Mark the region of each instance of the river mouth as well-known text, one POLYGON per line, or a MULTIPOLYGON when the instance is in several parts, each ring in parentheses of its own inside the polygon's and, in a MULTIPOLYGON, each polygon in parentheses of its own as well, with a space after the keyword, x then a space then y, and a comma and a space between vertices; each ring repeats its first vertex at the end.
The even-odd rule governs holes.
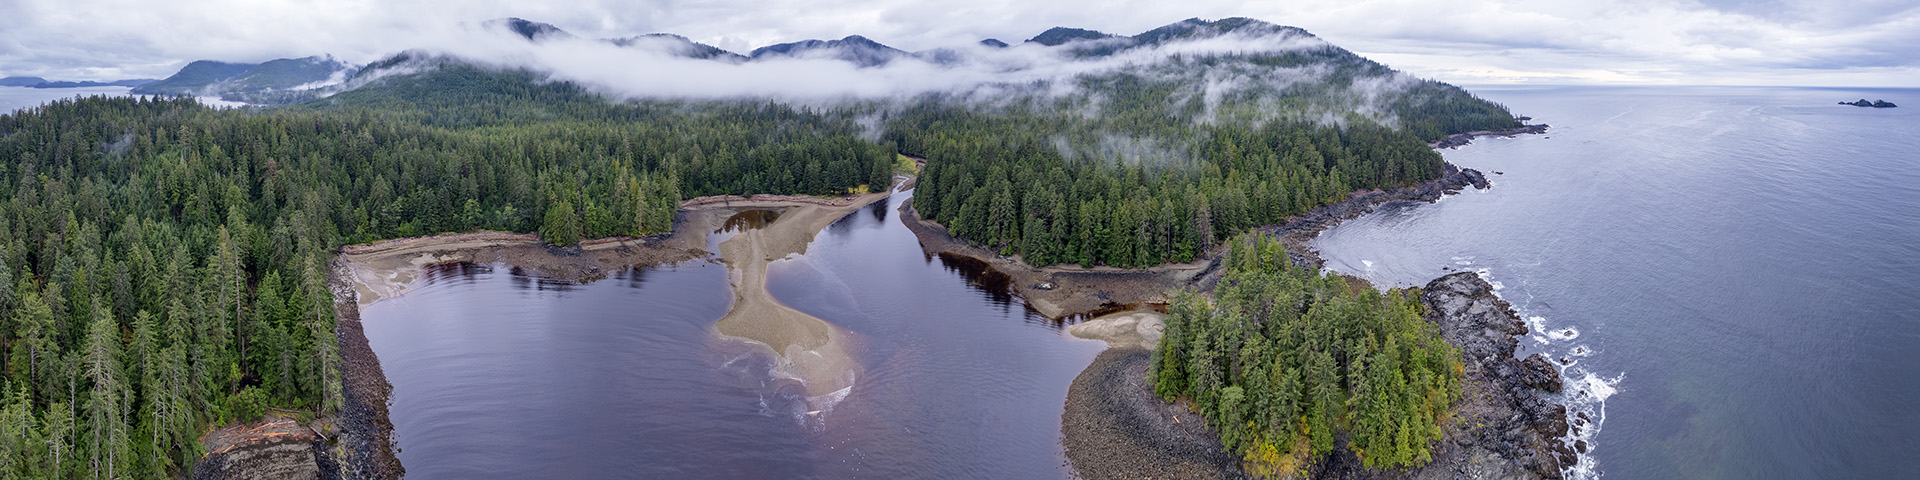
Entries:
MULTIPOLYGON (((406 295, 371 304, 361 312, 368 336, 394 388, 391 412, 400 456, 410 478, 645 477, 702 478, 835 478, 862 477, 967 478, 1063 478, 1069 474, 1059 447, 1059 425, 1067 385, 1104 345, 1065 337, 1060 324, 1031 313, 1019 299, 982 287, 937 259, 928 258, 892 209, 911 194, 902 193, 825 220, 827 225, 793 252, 765 262, 766 298, 844 331, 843 351, 859 373, 852 385, 823 392, 780 373, 781 357, 762 347, 715 334, 732 305, 736 266, 727 262, 693 261, 609 272, 605 279, 584 283, 561 281, 494 263, 428 267, 406 295)), ((762 234, 806 219, 790 210, 741 206, 698 231, 722 230, 720 243, 762 234)))

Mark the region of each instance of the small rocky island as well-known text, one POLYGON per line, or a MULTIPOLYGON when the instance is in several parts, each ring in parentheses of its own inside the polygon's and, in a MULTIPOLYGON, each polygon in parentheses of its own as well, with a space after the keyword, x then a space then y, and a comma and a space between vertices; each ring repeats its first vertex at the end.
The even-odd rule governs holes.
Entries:
POLYGON ((1893 108, 1898 106, 1896 104, 1882 100, 1877 100, 1870 102, 1865 99, 1860 99, 1853 102, 1839 102, 1840 105, 1850 105, 1858 107, 1887 108, 1893 108))

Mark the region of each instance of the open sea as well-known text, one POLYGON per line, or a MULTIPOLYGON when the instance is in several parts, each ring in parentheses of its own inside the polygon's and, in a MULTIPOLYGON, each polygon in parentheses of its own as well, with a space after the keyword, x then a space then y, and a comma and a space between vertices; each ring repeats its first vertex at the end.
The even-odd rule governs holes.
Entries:
POLYGON ((1522 348, 1564 360, 1570 402, 1602 423, 1581 433, 1593 448, 1578 474, 1618 479, 1916 478, 1911 459, 1920 446, 1920 250, 1920 89, 1868 89, 1669 87, 1477 87, 1469 90, 1553 126, 1547 134, 1505 139, 1484 138, 1444 155, 1452 163, 1486 172, 1494 188, 1452 196, 1434 204, 1400 203, 1326 231, 1315 242, 1330 268, 1368 278, 1378 285, 1414 286, 1454 270, 1478 271, 1498 286, 1534 330, 1522 348), (1887 110, 1836 105, 1864 97, 1905 105, 1887 110))

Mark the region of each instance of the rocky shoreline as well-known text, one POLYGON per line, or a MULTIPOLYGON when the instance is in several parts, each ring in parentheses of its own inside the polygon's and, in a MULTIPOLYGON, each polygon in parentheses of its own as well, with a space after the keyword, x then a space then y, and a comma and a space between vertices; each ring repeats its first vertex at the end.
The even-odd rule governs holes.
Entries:
MULTIPOLYGON (((1486 281, 1471 273, 1456 273, 1431 281, 1422 292, 1428 316, 1450 343, 1461 349, 1466 381, 1441 441, 1434 446, 1432 462, 1417 469, 1394 471, 1366 469, 1352 452, 1341 448, 1318 459, 1306 473, 1312 478, 1365 479, 1557 479, 1576 460, 1575 447, 1564 444, 1568 429, 1565 407, 1552 402, 1551 396, 1561 388, 1558 371, 1537 354, 1522 361, 1512 356, 1527 327, 1486 281)), ((1085 478, 1245 478, 1236 458, 1219 450, 1221 444, 1198 416, 1186 411, 1183 404, 1168 404, 1153 396, 1146 375, 1150 356, 1145 349, 1129 348, 1106 350, 1072 383, 1062 420, 1063 446, 1078 475, 1085 478)))
POLYGON ((1352 192, 1347 200, 1324 206, 1294 217, 1282 225, 1262 227, 1257 230, 1280 239, 1295 264, 1319 269, 1325 262, 1308 243, 1322 232, 1342 222, 1374 211, 1376 206, 1397 201, 1434 202, 1449 194, 1456 193, 1470 187, 1484 190, 1491 186, 1483 173, 1473 169, 1464 169, 1447 162, 1442 178, 1412 186, 1389 190, 1368 190, 1352 192))
MULTIPOLYGON (((1544 134, 1550 126, 1545 124, 1532 124, 1512 129, 1500 130, 1486 130, 1455 134, 1441 140, 1429 143, 1429 147, 1437 149, 1445 148, 1450 149, 1468 145, 1474 138, 1489 136, 1510 137, 1523 134, 1544 134)), ((1528 119, 1522 116, 1522 120, 1528 119)))
POLYGON ((405 469, 396 456, 397 448, 392 437, 392 425, 388 412, 392 388, 362 328, 359 299, 341 273, 342 267, 336 266, 331 283, 335 292, 336 332, 341 360, 343 405, 338 415, 338 437, 334 448, 324 453, 332 455, 339 475, 327 477, 347 480, 395 480, 405 475, 405 469))

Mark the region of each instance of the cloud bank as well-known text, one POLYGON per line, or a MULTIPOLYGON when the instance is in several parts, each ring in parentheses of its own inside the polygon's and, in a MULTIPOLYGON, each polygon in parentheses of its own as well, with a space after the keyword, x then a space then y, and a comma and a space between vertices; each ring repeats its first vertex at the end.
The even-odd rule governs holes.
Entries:
POLYGON ((737 52, 775 43, 858 34, 910 51, 970 44, 990 36, 1013 43, 1056 25, 1124 33, 1139 32, 1183 18, 1244 16, 1305 28, 1332 42, 1420 76, 1453 82, 1869 85, 1920 86, 1920 6, 1911 1, 1731 0, 1680 1, 1626 0, 1513 2, 1503 1, 1332 0, 1252 3, 1218 0, 1180 2, 1120 1, 1033 2, 982 0, 960 4, 906 0, 819 0, 810 2, 619 0, 542 3, 494 0, 431 0, 299 2, 284 0, 11 0, 0 3, 0 75, 33 75, 68 81, 166 76, 196 58, 250 62, 327 53, 361 64, 456 34, 460 24, 512 15, 547 22, 584 36, 610 38, 669 31, 737 52))
MULTIPOLYGON (((946 92, 988 101, 1013 93, 1065 95, 1074 92, 1073 80, 1082 75, 1124 71, 1152 76, 1170 61, 1209 55, 1271 53, 1330 48, 1331 44, 1307 34, 1251 28, 1120 51, 1106 56, 1079 58, 1075 49, 1101 45, 1098 41, 1050 47, 1032 43, 997 49, 975 43, 942 49, 938 55, 904 56, 879 66, 865 67, 835 58, 831 51, 808 51, 795 56, 760 58, 745 62, 687 58, 683 44, 668 42, 632 42, 626 45, 582 37, 551 37, 530 41, 505 30, 500 24, 466 23, 457 31, 450 31, 415 49, 426 63, 444 56, 496 68, 524 68, 548 75, 551 79, 575 82, 616 97, 717 99, 764 98, 825 105, 850 100, 909 97, 929 92, 946 92)), ((1290 69, 1260 69, 1251 75, 1212 78, 1198 94, 1216 101, 1224 91, 1256 82, 1280 87, 1314 73, 1290 69)), ((388 74, 410 72, 422 66, 402 64, 388 74)))

